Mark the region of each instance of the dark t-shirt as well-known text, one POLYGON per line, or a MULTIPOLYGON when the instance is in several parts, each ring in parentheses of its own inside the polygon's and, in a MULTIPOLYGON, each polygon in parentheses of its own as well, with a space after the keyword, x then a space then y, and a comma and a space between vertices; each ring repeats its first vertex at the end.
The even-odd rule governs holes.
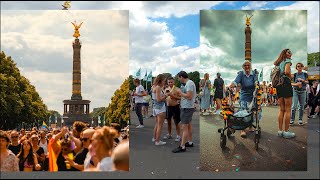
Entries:
MULTIPOLYGON (((59 171, 72 171, 72 168, 68 169, 67 169, 65 161, 65 159, 62 154, 62 153, 61 151, 57 159, 58 172, 59 171)), ((73 153, 74 155, 74 152, 73 153)))
POLYGON ((20 152, 21 148, 21 144, 19 144, 16 146, 14 146, 10 144, 8 148, 10 150, 16 155, 20 152))
POLYGON ((216 88, 215 91, 218 92, 223 92, 223 88, 224 82, 222 78, 216 78, 214 81, 214 87, 216 88))
POLYGON ((35 152, 40 156, 42 155, 40 154, 44 154, 44 149, 42 147, 38 147, 40 148, 35 152))
MULTIPOLYGON (((88 153, 88 149, 86 148, 84 148, 80 150, 76 155, 74 159, 74 162, 80 165, 83 165, 87 154, 88 153)), ((81 171, 73 167, 71 169, 74 171, 81 171)))

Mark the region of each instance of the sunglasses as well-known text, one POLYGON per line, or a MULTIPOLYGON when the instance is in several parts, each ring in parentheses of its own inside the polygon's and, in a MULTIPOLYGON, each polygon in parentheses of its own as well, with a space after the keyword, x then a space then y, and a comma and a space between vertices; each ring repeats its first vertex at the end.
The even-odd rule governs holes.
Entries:
POLYGON ((90 139, 88 138, 80 138, 80 141, 82 141, 86 142, 90 139))
POLYGON ((296 66, 299 67, 304 67, 302 66, 296 66))
POLYGON ((68 151, 70 149, 66 148, 61 148, 62 151, 68 151))
POLYGON ((10 138, 18 138, 18 136, 13 136, 10 138))
POLYGON ((243 65, 246 67, 250 67, 252 65, 243 65))

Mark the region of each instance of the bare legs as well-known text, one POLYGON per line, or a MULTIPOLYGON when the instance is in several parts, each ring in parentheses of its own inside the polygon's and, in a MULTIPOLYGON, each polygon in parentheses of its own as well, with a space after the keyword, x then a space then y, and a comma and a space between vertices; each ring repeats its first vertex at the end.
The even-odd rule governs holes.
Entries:
POLYGON ((284 124, 284 131, 288 131, 289 129, 290 123, 291 111, 292 101, 292 97, 287 97, 289 98, 279 98, 280 106, 280 111, 278 115, 279 131, 283 131, 283 122, 284 124))

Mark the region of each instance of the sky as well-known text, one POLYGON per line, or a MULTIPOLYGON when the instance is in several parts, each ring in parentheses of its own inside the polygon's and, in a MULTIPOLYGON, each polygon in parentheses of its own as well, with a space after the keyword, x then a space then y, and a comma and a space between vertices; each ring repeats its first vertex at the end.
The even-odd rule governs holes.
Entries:
POLYGON ((212 80, 216 77, 216 73, 220 72, 222 77, 227 85, 236 78, 238 71, 242 70, 242 65, 244 61, 245 40, 246 16, 251 17, 251 38, 252 64, 253 68, 263 72, 263 81, 270 81, 270 72, 273 67, 273 63, 277 58, 283 49, 290 48, 293 54, 292 58, 293 60, 292 72, 295 72, 295 63, 300 62, 307 64, 307 10, 266 10, 262 11, 242 10, 228 10, 222 11, 204 10, 200 12, 201 31, 200 40, 201 45, 200 66, 200 73, 208 72, 212 80))
POLYGON ((97 11, 87 10, 83 11, 75 10, 71 11, 53 10, 1 10, 1 49, 16 62, 21 74, 30 80, 31 84, 33 84, 47 106, 49 110, 57 110, 61 115, 63 112, 63 100, 71 99, 72 91, 72 81, 73 51, 72 47, 74 28, 71 22, 83 23, 79 30, 81 34, 79 38, 82 43, 81 52, 81 63, 82 97, 87 100, 91 100, 90 107, 91 112, 96 107, 100 107, 107 106, 114 92, 123 82, 128 77, 129 41, 128 22, 129 14, 127 10, 111 10, 105 11, 101 10, 97 11))
MULTIPOLYGON (((257 2, 253 1, 247 1, 235 2, 229 1, 225 2, 221 1, 200 1, 176 2, 163 1, 159 2, 155 1, 141 2, 142 1, 128 2, 117 2, 113 1, 109 2, 79 1, 71 1, 71 6, 70 10, 129 10, 129 74, 134 76, 141 66, 141 74, 144 75, 146 71, 152 71, 153 76, 166 72, 176 75, 180 70, 184 70, 188 72, 200 70, 200 49, 202 48, 200 44, 200 10, 275 10, 308 10, 307 15, 307 49, 308 53, 319 51, 319 2, 282 1, 278 2, 274 1, 267 2, 261 1, 257 2)), ((48 1, 38 2, 34 1, 22 2, 17 1, 11 2, 5 1, 1 1, 1 10, 61 10, 63 1, 48 1)), ((40 93, 41 97, 45 98, 43 94, 45 87, 35 84, 37 89, 40 93)), ((27 78, 31 80, 35 78, 31 73, 27 78)), ((25 65, 17 63, 19 68, 23 68, 25 65)), ((103 93, 103 89, 96 89, 94 90, 103 93)))

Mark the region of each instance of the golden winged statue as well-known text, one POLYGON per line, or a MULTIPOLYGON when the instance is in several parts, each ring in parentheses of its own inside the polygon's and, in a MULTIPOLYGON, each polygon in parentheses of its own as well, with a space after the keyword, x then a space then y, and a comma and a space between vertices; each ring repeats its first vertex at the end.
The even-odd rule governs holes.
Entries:
POLYGON ((246 14, 246 25, 249 26, 251 25, 250 20, 253 15, 252 15, 248 18, 246 14))
POLYGON ((81 22, 78 26, 75 21, 74 23, 72 22, 71 22, 73 25, 75 29, 74 28, 75 31, 73 35, 73 37, 78 38, 80 35, 79 30, 83 22, 81 22))
POLYGON ((63 5, 62 4, 63 10, 68 10, 68 8, 71 8, 71 4, 70 6, 71 1, 65 1, 63 5))

